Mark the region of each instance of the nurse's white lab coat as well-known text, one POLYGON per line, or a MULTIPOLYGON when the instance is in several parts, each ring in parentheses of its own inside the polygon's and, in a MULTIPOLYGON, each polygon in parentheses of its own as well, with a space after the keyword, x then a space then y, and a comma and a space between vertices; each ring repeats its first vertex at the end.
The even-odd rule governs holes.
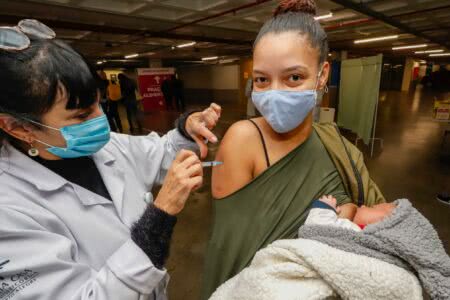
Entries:
POLYGON ((64 179, 7 144, 2 149, 0 159, 0 300, 31 299, 35 300, 98 299, 112 300, 119 299, 167 299, 166 289, 169 277, 166 271, 157 269, 146 255, 130 238, 130 229, 133 223, 139 219, 146 207, 145 196, 155 184, 161 184, 177 152, 182 149, 197 149, 196 145, 181 136, 177 130, 173 130, 163 137, 153 134, 143 137, 112 134, 110 142, 93 157, 113 201, 107 199, 64 179))

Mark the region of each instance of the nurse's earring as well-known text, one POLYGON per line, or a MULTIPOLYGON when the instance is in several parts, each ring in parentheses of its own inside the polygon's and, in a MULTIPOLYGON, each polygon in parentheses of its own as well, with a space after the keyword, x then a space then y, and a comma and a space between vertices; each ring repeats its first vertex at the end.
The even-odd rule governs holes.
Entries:
POLYGON ((325 85, 324 89, 324 93, 328 93, 329 89, 328 90, 328 85, 325 85))
POLYGON ((30 143, 30 149, 28 151, 28 155, 32 157, 36 157, 39 156, 39 151, 38 149, 34 147, 32 143, 30 143))

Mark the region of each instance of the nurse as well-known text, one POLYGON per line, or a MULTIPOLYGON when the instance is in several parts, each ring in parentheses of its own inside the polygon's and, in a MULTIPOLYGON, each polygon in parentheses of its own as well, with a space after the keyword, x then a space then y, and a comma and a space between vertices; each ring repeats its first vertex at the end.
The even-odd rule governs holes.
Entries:
POLYGON ((99 79, 80 54, 64 43, 55 39, 55 32, 36 20, 23 20, 15 27, 0 27, 0 281, 0 299, 167 299, 166 289, 169 277, 164 267, 177 214, 182 210, 190 194, 201 186, 203 174, 200 159, 193 151, 200 151, 203 158, 208 150, 203 140, 216 142, 217 138, 211 132, 220 117, 221 108, 214 104, 204 111, 180 117, 177 127, 161 138, 155 133, 140 137, 110 133, 107 119, 99 107, 99 79), (155 199, 150 192, 155 185, 163 185, 155 199))

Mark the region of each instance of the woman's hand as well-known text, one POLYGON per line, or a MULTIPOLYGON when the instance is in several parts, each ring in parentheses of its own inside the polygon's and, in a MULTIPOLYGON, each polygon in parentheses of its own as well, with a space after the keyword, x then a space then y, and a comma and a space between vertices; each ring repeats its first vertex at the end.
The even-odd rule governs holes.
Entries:
POLYGON ((209 108, 201 112, 191 114, 188 118, 186 122, 186 130, 189 134, 196 142, 200 149, 201 158, 205 158, 207 154, 208 150, 205 139, 208 141, 215 143, 218 142, 217 137, 210 131, 216 126, 221 114, 221 107, 213 102, 209 108))
POLYGON ((201 186, 203 182, 203 169, 200 160, 196 154, 190 151, 181 150, 177 156, 169 170, 162 187, 154 203, 155 206, 171 215, 175 215, 182 211, 190 194, 201 186))

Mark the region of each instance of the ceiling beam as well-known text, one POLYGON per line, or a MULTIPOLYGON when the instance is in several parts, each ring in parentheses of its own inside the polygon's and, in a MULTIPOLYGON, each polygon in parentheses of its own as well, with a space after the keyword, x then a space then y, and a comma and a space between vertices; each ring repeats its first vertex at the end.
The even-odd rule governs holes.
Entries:
MULTIPOLYGON (((72 30, 87 31, 103 33, 135 35, 139 35, 143 38, 164 38, 178 40, 191 40, 199 42, 208 42, 221 44, 240 45, 252 45, 252 41, 238 40, 227 39, 223 38, 194 35, 165 32, 131 29, 112 26, 78 23, 61 20, 48 19, 40 17, 39 20, 52 28, 68 29, 72 30)), ((0 22, 3 22, 12 24, 16 24, 23 18, 18 16, 4 15, 0 15, 0 22)))
MULTIPOLYGON (((224 11, 211 15, 189 22, 181 24, 164 30, 159 33, 168 33, 176 31, 176 30, 198 24, 205 21, 218 18, 229 14, 234 14, 239 11, 242 10, 251 8, 262 4, 268 2, 273 1, 271 0, 256 0, 256 1, 249 3, 224 11)), ((137 40, 140 38, 140 34, 137 34, 134 38, 129 41, 133 41, 132 42, 137 40)))
POLYGON ((443 5, 445 6, 440 6, 431 8, 414 11, 406 13, 403 13, 395 15, 390 15, 389 17, 401 18, 406 17, 412 16, 417 14, 421 14, 433 12, 435 11, 449 9, 450 7, 450 5, 443 5))
POLYGON ((268 2, 273 1, 271 0, 256 0, 256 1, 249 3, 221 12, 202 18, 183 24, 170 28, 164 31, 169 32, 174 31, 178 29, 193 25, 209 20, 224 16, 225 15, 230 14, 234 14, 239 11, 242 10, 254 7, 262 4, 268 2))
POLYGON ((356 3, 350 0, 330 0, 333 2, 356 11, 384 22, 385 23, 397 28, 407 33, 413 34, 417 36, 446 47, 449 47, 450 44, 448 40, 442 41, 444 40, 437 39, 402 23, 392 18, 374 10, 361 3, 356 3))

